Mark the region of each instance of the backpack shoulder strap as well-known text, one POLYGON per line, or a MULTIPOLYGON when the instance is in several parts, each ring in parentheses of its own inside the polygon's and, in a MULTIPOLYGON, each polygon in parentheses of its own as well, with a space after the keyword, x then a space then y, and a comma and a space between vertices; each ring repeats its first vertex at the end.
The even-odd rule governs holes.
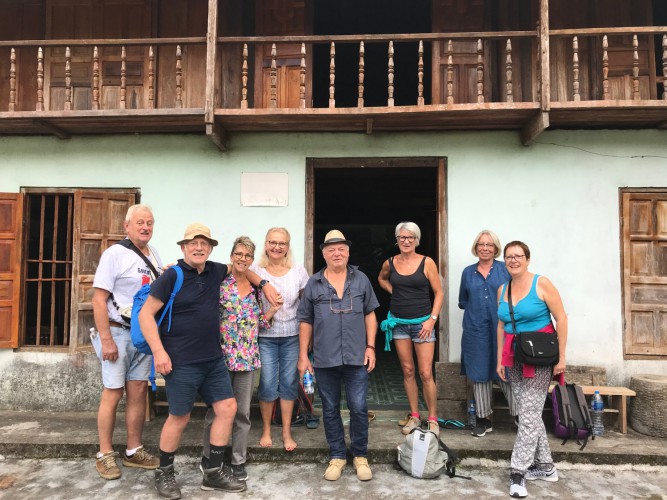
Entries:
POLYGON ((182 287, 184 277, 183 275, 183 271, 177 263, 176 265, 172 267, 176 273, 176 280, 168 301, 164 308, 163 312, 158 322, 158 326, 161 324, 167 312, 169 313, 168 326, 167 332, 171 330, 171 323, 173 304, 175 297, 182 287))
MULTIPOLYGON (((576 431, 573 422, 571 405, 569 396, 568 391, 568 387, 573 384, 567 384, 564 386, 556 385, 556 387, 559 391, 560 400, 563 410, 564 419, 564 423, 570 431, 570 437, 574 438, 576 431)), ((570 438, 566 437, 561 444, 565 444, 570 438)))

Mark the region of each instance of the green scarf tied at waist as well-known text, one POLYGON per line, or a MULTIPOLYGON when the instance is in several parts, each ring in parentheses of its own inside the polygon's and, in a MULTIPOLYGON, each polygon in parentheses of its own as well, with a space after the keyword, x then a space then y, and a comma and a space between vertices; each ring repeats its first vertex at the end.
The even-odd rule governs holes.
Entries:
POLYGON ((390 343, 393 337, 393 329, 399 325, 409 325, 420 324, 426 321, 430 318, 430 314, 419 318, 407 319, 397 318, 389 311, 387 314, 387 319, 382 321, 379 328, 385 333, 385 351, 391 351, 390 343))

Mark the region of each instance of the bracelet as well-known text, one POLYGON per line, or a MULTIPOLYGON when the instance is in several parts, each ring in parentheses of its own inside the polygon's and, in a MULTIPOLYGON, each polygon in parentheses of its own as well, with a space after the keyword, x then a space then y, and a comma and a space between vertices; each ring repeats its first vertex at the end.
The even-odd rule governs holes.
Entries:
POLYGON ((369 348, 373 350, 374 351, 375 351, 375 347, 371 345, 367 344, 366 347, 367 348, 369 348))

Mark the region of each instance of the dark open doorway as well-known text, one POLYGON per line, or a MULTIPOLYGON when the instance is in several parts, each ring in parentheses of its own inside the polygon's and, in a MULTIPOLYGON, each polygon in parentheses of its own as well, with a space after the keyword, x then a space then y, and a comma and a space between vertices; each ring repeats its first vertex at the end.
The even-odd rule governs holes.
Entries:
MULTIPOLYGON (((307 222, 312 244, 306 252, 314 273, 325 265, 319 246, 328 230, 335 228, 341 230, 352 243, 350 251, 350 263, 358 266, 370 279, 381 306, 375 311, 379 322, 385 319, 389 304, 389 295, 378 286, 377 279, 382 263, 396 252, 394 229, 399 222, 409 220, 420 225, 422 236, 418 252, 431 257, 438 263, 443 252, 444 188, 444 161, 436 158, 402 158, 398 159, 311 159, 308 163, 308 203, 312 208, 307 211, 311 216, 307 222)), ((373 409, 407 409, 407 400, 404 393, 399 363, 394 351, 384 352, 384 334, 380 332, 376 340, 377 368, 372 375, 368 406, 373 409)), ((436 345, 436 361, 439 354, 440 340, 436 345)))

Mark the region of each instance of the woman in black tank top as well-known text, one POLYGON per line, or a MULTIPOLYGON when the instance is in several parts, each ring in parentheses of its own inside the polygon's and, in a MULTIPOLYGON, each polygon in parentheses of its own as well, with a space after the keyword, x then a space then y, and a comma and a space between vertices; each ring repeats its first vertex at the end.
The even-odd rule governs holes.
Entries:
POLYGON ((437 267, 433 259, 416 253, 421 234, 419 227, 411 222, 401 222, 394 230, 400 254, 384 262, 378 280, 381 287, 391 294, 390 313, 397 325, 393 327, 393 340, 402 368, 406 393, 410 407, 410 415, 402 431, 405 434, 409 434, 411 430, 421 425, 418 402, 418 389, 415 376, 415 367, 413 359, 413 349, 416 354, 419 373, 422 383, 424 399, 427 405, 429 430, 438 434, 436 387, 432 370, 436 336, 434 328, 443 303, 444 295, 437 267), (432 292, 434 296, 433 303, 430 298, 432 292))

